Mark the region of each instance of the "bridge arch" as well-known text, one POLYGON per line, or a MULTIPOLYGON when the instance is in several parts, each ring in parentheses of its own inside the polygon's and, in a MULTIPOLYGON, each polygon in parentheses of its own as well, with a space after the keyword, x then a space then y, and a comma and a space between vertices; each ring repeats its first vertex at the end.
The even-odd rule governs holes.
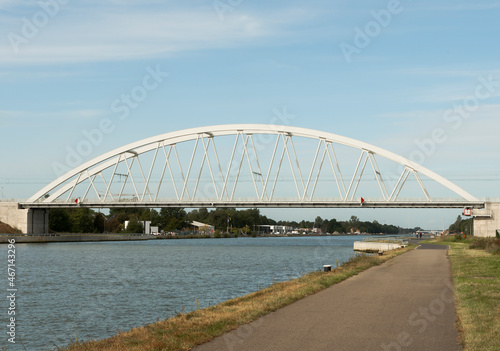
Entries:
POLYGON ((358 140, 326 132, 297 127, 257 124, 234 124, 193 128, 162 134, 126 145, 104 154, 77 167, 47 185, 21 205, 28 207, 84 205, 90 207, 137 206, 159 207, 168 206, 191 207, 211 207, 220 206, 243 207, 305 207, 309 206, 344 207, 359 205, 357 189, 367 168, 372 170, 380 193, 380 197, 367 202, 387 207, 405 205, 398 197, 409 177, 413 175, 422 191, 422 199, 418 203, 431 207, 436 201, 431 197, 420 176, 423 175, 445 187, 460 197, 455 207, 460 207, 465 203, 479 203, 478 199, 440 175, 408 159, 389 151, 358 140), (345 180, 335 149, 338 145, 356 149, 361 153, 352 176, 345 180), (289 164, 291 177, 297 195, 285 201, 277 199, 274 193, 281 169, 285 164, 289 164), (315 191, 322 169, 330 168, 331 180, 339 192, 335 199, 315 200, 315 191), (317 145, 310 168, 300 164, 294 142, 298 137, 314 141, 317 145), (243 200, 234 198, 235 191, 244 163, 251 174, 251 186, 255 191, 253 196, 243 200), (377 162, 380 157, 403 166, 397 182, 389 187, 377 162), (234 137, 229 159, 221 160, 215 139, 234 137), (208 184, 213 185, 212 197, 208 199, 198 196, 201 174, 208 171, 208 184), (180 161, 176 146, 188 143, 194 143, 189 163, 183 167, 180 161), (254 142, 255 135, 266 135, 275 139, 265 151, 259 151, 254 142), (168 187, 176 194, 170 199, 162 198, 162 188, 168 187), (140 156, 150 154, 147 167, 143 167, 140 156), (263 164, 259 155, 263 152, 267 153, 269 164, 263 164), (126 186, 133 190, 127 197, 124 191, 126 186), (241 156, 235 156, 236 147, 241 148, 241 156))

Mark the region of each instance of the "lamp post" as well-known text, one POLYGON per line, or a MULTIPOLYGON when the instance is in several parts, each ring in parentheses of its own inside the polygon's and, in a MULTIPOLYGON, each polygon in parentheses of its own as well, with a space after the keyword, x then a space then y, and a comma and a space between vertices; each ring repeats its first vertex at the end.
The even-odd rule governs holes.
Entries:
POLYGON ((3 201, 4 195, 3 191, 3 187, 1 187, 1 201, 3 201))

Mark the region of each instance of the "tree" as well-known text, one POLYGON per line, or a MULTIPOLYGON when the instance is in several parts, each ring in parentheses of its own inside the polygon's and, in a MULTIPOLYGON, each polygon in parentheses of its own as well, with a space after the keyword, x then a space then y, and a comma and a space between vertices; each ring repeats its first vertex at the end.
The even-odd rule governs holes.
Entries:
POLYGON ((209 214, 208 210, 205 208, 201 208, 198 210, 200 221, 203 222, 208 218, 209 214))
POLYGON ((337 220, 336 219, 333 219, 329 220, 324 220, 321 228, 323 232, 328 233, 332 233, 337 232, 339 233, 344 232, 344 229, 341 223, 337 222, 337 220))
POLYGON ((162 208, 159 215, 158 222, 159 227, 167 231, 176 230, 180 230, 188 225, 187 220, 187 215, 184 209, 180 208, 162 208))
POLYGON ((459 214, 455 222, 451 225, 450 224, 449 231, 452 232, 460 232, 461 230, 461 226, 462 218, 459 214))
POLYGON ((209 213, 207 209, 205 208, 199 208, 201 209, 196 209, 191 211, 187 213, 187 217, 188 221, 193 222, 191 221, 196 221, 200 222, 205 223, 208 221, 209 213))
POLYGON ((97 233, 103 233, 105 230, 105 226, 106 218, 103 214, 99 212, 94 215, 94 232, 97 233))
POLYGON ((160 219, 160 216, 158 212, 154 209, 143 209, 138 215, 138 219, 141 221, 151 221, 151 225, 153 226, 157 226, 160 219))
POLYGON ((76 209, 69 210, 72 226, 72 233, 94 233, 94 215, 91 209, 85 208, 80 208, 76 209))
POLYGON ((233 227, 242 228, 246 226, 250 227, 256 225, 262 224, 260 220, 261 218, 260 214, 260 210, 256 208, 252 209, 249 209, 241 211, 235 211, 232 213, 233 223, 233 227))
POLYGON ((105 231, 111 233, 117 233, 121 231, 123 227, 123 226, 118 220, 116 217, 114 217, 110 219, 105 223, 105 231))
POLYGON ((133 217, 129 222, 127 227, 125 230, 125 232, 130 233, 144 233, 143 224, 137 217, 133 217))
POLYGON ((462 219, 460 226, 460 232, 462 232, 466 235, 474 235, 473 226, 473 219, 471 218, 463 220, 462 219))
POLYGON ((314 227, 317 228, 321 228, 324 221, 323 220, 320 216, 317 216, 314 223, 314 227))
POLYGON ((66 209, 60 209, 56 208, 50 210, 49 215, 49 227, 52 231, 57 232, 70 232, 72 228, 70 217, 66 209))
POLYGON ((249 226, 247 224, 243 229, 242 227, 242 232, 246 235, 248 235, 250 232, 251 231, 249 226))
POLYGON ((350 219, 347 224, 347 228, 349 232, 352 229, 359 229, 360 221, 358 217, 353 215, 350 219))
POLYGON ((86 208, 74 208, 70 209, 51 209, 49 215, 49 228, 55 232, 78 233, 101 233, 105 231, 105 227, 106 217, 100 213, 96 213, 90 209, 86 208))
POLYGON ((142 217, 145 210, 141 209, 142 208, 111 208, 110 211, 109 217, 111 218, 115 218, 119 221, 117 222, 123 223, 126 221, 130 220, 134 217, 138 219, 142 217))
POLYGON ((466 219, 461 219, 463 218, 459 215, 454 223, 449 227, 450 233, 463 233, 467 235, 473 235, 473 220, 472 218, 466 219))
POLYGON ((228 225, 234 225, 235 216, 233 215, 236 213, 235 209, 227 208, 217 208, 214 210, 210 211, 209 215, 207 219, 207 223, 214 225, 217 230, 224 232, 226 232, 228 225))

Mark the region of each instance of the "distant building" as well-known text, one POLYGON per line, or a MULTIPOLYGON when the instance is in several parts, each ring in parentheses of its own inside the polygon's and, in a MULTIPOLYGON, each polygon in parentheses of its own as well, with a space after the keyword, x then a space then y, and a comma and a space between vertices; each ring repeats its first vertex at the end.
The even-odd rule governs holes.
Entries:
POLYGON ((259 225, 259 230, 264 233, 267 234, 279 235, 291 233, 293 231, 293 227, 288 226, 274 225, 259 225))
MULTIPOLYGON (((142 224, 143 230, 143 234, 151 234, 151 221, 138 221, 142 224)), ((127 229, 130 222, 131 221, 125 221, 124 224, 124 229, 127 229)))
POLYGON ((190 223, 190 226, 198 233, 207 235, 208 234, 213 235, 214 233, 215 227, 212 225, 207 224, 195 221, 194 221, 190 223))

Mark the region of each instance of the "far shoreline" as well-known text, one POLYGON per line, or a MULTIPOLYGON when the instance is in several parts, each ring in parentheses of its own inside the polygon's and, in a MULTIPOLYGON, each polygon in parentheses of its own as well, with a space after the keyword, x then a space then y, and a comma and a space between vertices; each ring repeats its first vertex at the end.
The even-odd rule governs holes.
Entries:
MULTIPOLYGON (((224 239, 225 237, 216 238, 208 236, 194 235, 177 235, 175 236, 167 235, 127 234, 0 234, 0 244, 8 244, 10 239, 15 239, 16 243, 38 243, 42 244, 49 243, 74 242, 99 242, 122 241, 136 241, 159 240, 176 240, 199 239, 224 239)), ((344 236, 348 237, 369 236, 385 236, 390 234, 371 234, 367 233, 355 234, 340 233, 342 234, 324 234, 304 235, 298 234, 278 235, 240 236, 235 238, 266 238, 289 237, 339 237, 344 236)), ((389 236, 408 236, 405 234, 392 234, 389 236)))

